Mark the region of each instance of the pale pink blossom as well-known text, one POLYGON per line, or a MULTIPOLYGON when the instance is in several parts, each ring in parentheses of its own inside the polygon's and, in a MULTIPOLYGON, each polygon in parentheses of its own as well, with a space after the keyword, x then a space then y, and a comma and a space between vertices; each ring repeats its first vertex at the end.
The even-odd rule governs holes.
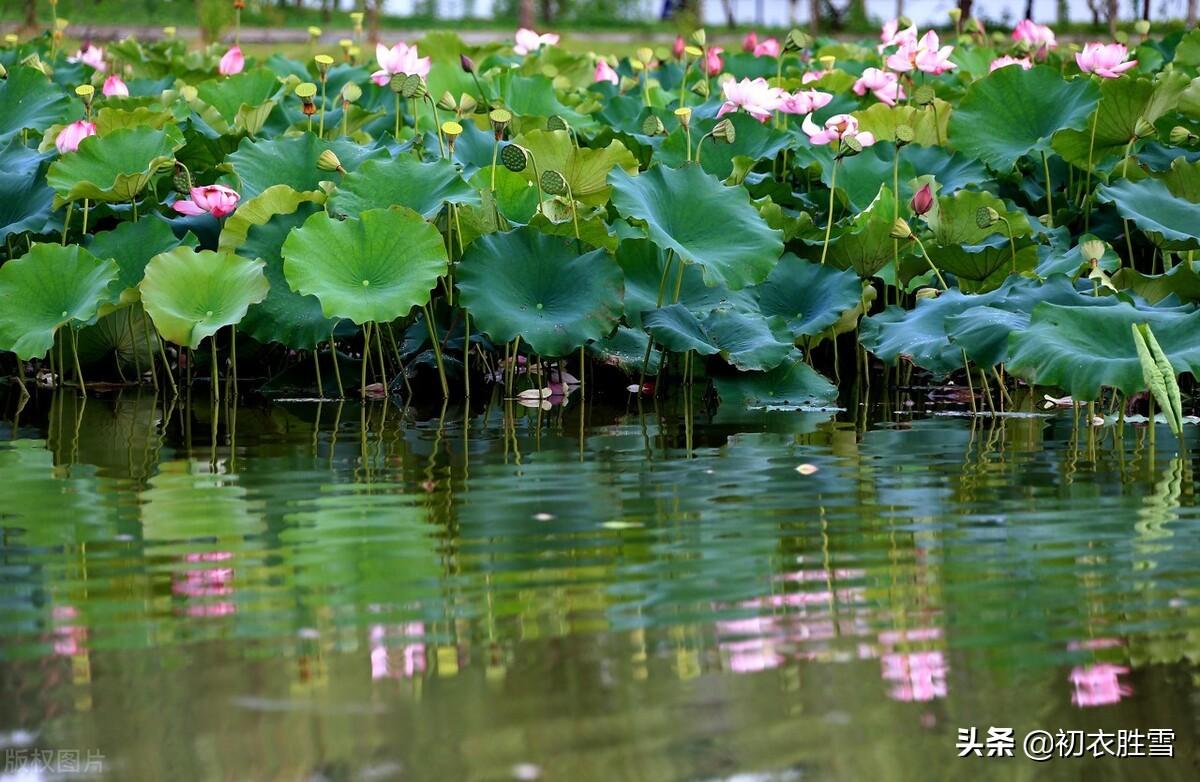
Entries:
POLYGON ((829 70, 817 70, 815 71, 808 71, 803 74, 801 78, 801 81, 803 85, 818 81, 825 76, 833 72, 829 70))
POLYGON ((427 665, 426 645, 423 640, 425 633, 424 623, 418 622, 410 622, 399 627, 399 633, 390 632, 388 628, 382 625, 372 625, 369 632, 370 646, 371 679, 393 678, 414 678, 424 673, 427 665), (409 642, 402 644, 399 655, 395 655, 386 642, 389 635, 398 635, 409 642))
POLYGON ((802 124, 802 129, 809 137, 810 143, 818 146, 853 138, 861 147, 872 146, 875 142, 875 136, 869 132, 860 132, 857 119, 848 114, 841 114, 835 115, 826 120, 823 128, 818 126, 814 123, 811 115, 806 116, 802 124))
POLYGON ((725 100, 718 112, 718 117, 741 109, 763 123, 772 116, 773 112, 781 108, 785 94, 782 89, 770 86, 766 79, 760 77, 755 79, 744 79, 737 81, 730 79, 721 84, 725 100))
POLYGON ((105 80, 102 87, 102 92, 105 97, 128 97, 130 93, 127 86, 119 76, 115 75, 110 75, 105 80))
POLYGON ((720 55, 725 51, 722 47, 711 47, 707 49, 705 57, 705 66, 708 76, 715 76, 720 74, 723 69, 723 60, 720 55))
POLYGON ((1117 78, 1122 73, 1137 65, 1137 60, 1126 61, 1128 51, 1125 45, 1117 43, 1111 44, 1089 43, 1084 46, 1083 51, 1075 54, 1076 63, 1083 73, 1094 73, 1104 78, 1117 78))
POLYGON ((98 72, 104 72, 107 66, 104 60, 104 53, 102 48, 94 46, 89 43, 72 56, 68 57, 68 62, 80 62, 91 67, 98 72))
POLYGON ((1050 50, 1057 46, 1054 32, 1049 26, 1039 25, 1028 19, 1022 19, 1015 27, 1012 34, 1012 40, 1027 44, 1037 59, 1044 59, 1050 50))
POLYGON ((939 47, 939 39, 937 33, 929 30, 920 40, 918 53, 915 61, 917 67, 921 72, 939 75, 958 66, 948 60, 954 46, 948 45, 939 47))
POLYGON ((220 59, 218 66, 218 71, 221 76, 231 76, 242 72, 245 66, 245 59, 240 46, 235 45, 228 50, 220 59))
POLYGON ((890 653, 881 655, 882 677, 893 685, 889 692, 889 696, 897 700, 909 702, 923 702, 946 697, 948 690, 946 678, 949 669, 942 651, 931 650, 904 654, 890 653))
POLYGON ((753 53, 758 45, 757 31, 749 31, 743 39, 742 46, 743 51, 747 53, 753 53))
POLYGON ((899 29, 899 22, 896 18, 884 23, 880 37, 881 43, 876 49, 881 52, 885 49, 892 46, 898 46, 908 43, 916 45, 919 32, 914 24, 902 30, 899 29))
POLYGON ((178 200, 173 204, 173 208, 180 213, 193 216, 207 213, 218 218, 224 217, 235 211, 240 197, 236 191, 221 185, 211 185, 202 187, 194 187, 190 189, 191 200, 178 200))
POLYGON ((1032 63, 1028 57, 1023 57, 1019 58, 1007 55, 996 58, 992 61, 989 67, 989 73, 1006 66, 1019 65, 1023 70, 1028 70, 1032 67, 1032 63))
POLYGON ((67 125, 56 135, 55 145, 60 154, 64 154, 76 151, 83 139, 97 134, 97 128, 95 123, 85 120, 78 120, 67 125))
POLYGON ((538 50, 543 46, 551 46, 560 42, 557 34, 549 33, 540 35, 534 31, 526 28, 520 28, 515 35, 514 51, 518 54, 525 55, 538 50))
POLYGON ((608 82, 614 84, 619 84, 620 79, 618 74, 605 60, 601 59, 597 61, 594 72, 594 82, 608 82))
POLYGON ((803 90, 792 93, 782 92, 782 102, 779 108, 781 112, 788 114, 801 115, 811 114, 829 104, 832 100, 833 96, 829 93, 816 90, 803 90))
POLYGON ((879 100, 889 106, 894 106, 898 100, 903 100, 906 96, 905 92, 899 81, 899 77, 894 73, 875 68, 866 68, 853 86, 853 91, 860 96, 864 96, 869 90, 879 100))
POLYGON ((427 57, 423 58, 419 57, 417 45, 409 46, 403 41, 390 48, 382 44, 377 44, 376 57, 381 69, 371 74, 371 78, 378 86, 386 86, 393 75, 401 74, 408 75, 416 75, 427 79, 431 66, 431 58, 427 57))
POLYGON ((1092 665, 1078 666, 1072 669, 1069 678, 1074 687, 1072 703, 1082 708, 1102 706, 1116 703, 1132 694, 1132 688, 1122 683, 1119 677, 1130 672, 1127 667, 1108 663, 1100 663, 1092 665))
POLYGON ((781 46, 776 38, 772 37, 765 40, 757 44, 752 50, 754 57, 760 57, 765 56, 774 58, 778 58, 782 51, 781 46))

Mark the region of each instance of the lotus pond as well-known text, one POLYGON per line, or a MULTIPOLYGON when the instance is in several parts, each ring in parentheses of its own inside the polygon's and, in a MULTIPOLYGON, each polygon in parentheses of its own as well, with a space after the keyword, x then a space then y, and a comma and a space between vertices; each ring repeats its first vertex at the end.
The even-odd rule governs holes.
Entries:
POLYGON ((942 34, 891 21, 878 40, 852 43, 804 35, 718 42, 701 31, 620 60, 562 50, 555 35, 521 30, 513 41, 470 47, 448 32, 369 51, 360 34, 303 61, 165 39, 67 47, 64 20, 40 38, 9 37, 0 51, 0 369, 8 378, 0 455, 0 751, 97 753, 96 772, 117 779, 647 779, 958 778, 958 729, 1050 730, 1174 730, 1173 753, 1130 768, 1111 759, 960 761, 981 775, 1194 775, 1198 575, 1191 451, 1200 350, 1200 31, 1070 46, 1028 20, 1008 34, 963 19, 942 34))

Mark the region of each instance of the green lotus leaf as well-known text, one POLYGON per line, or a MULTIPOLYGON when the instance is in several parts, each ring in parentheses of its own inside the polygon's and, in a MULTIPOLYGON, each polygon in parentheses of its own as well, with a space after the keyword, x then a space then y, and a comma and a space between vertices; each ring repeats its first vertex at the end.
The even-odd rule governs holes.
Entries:
POLYGON ((455 166, 444 158, 431 162, 422 162, 407 154, 390 160, 367 160, 355 171, 344 177, 329 200, 329 208, 332 213, 354 216, 364 211, 398 205, 409 208, 430 219, 441 210, 444 203, 480 205, 479 193, 463 179, 455 166))
MULTIPOLYGON (((667 253, 648 239, 625 239, 617 246, 616 259, 625 276, 624 313, 625 322, 634 327, 641 327, 641 313, 658 308, 659 294, 667 253)), ((678 302, 698 317, 703 318, 717 308, 731 308, 747 311, 758 310, 751 288, 732 292, 722 286, 707 287, 700 268, 692 263, 683 266, 683 278, 679 286, 680 294, 678 302)), ((674 263, 668 274, 668 285, 664 286, 663 299, 664 304, 672 300, 680 266, 674 263)))
MULTIPOLYGON (((139 307, 125 307, 100 317, 94 324, 82 327, 77 336, 80 363, 85 366, 117 363, 123 371, 148 370, 159 348, 158 338, 149 327, 149 322, 144 310, 139 307)), ((66 346, 66 356, 72 354, 69 342, 66 346)))
POLYGON ((642 313, 643 326, 659 344, 674 353, 684 353, 692 349, 702 355, 719 354, 739 370, 768 370, 777 366, 787 358, 794 348, 784 319, 777 316, 768 318, 756 312, 743 312, 725 309, 714 311, 702 322, 681 303, 642 313))
POLYGON ((199 99, 216 111, 228 129, 243 130, 252 135, 260 130, 273 103, 267 106, 267 113, 254 111, 269 103, 279 90, 281 84, 275 74, 264 68, 257 68, 233 76, 207 80, 195 86, 199 99))
POLYGON ((603 338, 613 331, 622 313, 623 277, 621 269, 604 250, 595 250, 578 256, 574 240, 547 236, 527 227, 510 232, 483 237, 469 247, 459 267, 457 285, 477 327, 496 341, 509 341, 518 336, 536 352, 546 357, 564 357, 590 341, 603 338))
POLYGON ((1122 154, 1132 138, 1136 135, 1138 122, 1141 118, 1152 124, 1177 105, 1179 98, 1190 83, 1189 78, 1181 72, 1173 71, 1159 74, 1155 79, 1141 78, 1101 79, 1099 105, 1081 130, 1065 129, 1054 135, 1053 147, 1064 159, 1081 168, 1086 168, 1092 139, 1092 126, 1095 125, 1095 136, 1091 159, 1094 167, 1111 156, 1122 154))
POLYGON ((417 213, 406 207, 363 211, 358 217, 340 221, 321 213, 314 214, 288 236, 283 245, 284 273, 291 288, 300 294, 317 296, 326 318, 347 318, 360 325, 370 322, 388 322, 407 315, 414 307, 428 304, 432 290, 446 270, 448 262, 445 244, 440 233, 417 213))
POLYGON ((677 169, 656 166, 637 176, 630 176, 620 169, 614 169, 609 178, 613 186, 612 204, 622 216, 645 221, 651 239, 661 246, 673 250, 682 260, 701 266, 706 284, 724 286, 734 291, 761 282, 772 270, 783 249, 782 232, 769 228, 750 202, 748 194, 741 186, 727 187, 695 165, 677 169))
POLYGON ((1023 155, 1036 155, 1051 152, 1051 137, 1062 129, 1083 129, 1098 101, 1099 89, 1087 79, 1064 80, 1054 68, 1040 65, 1028 70, 1017 67, 1001 68, 972 83, 951 117, 949 125, 949 141, 960 152, 978 158, 996 170, 1009 171, 1023 155))
POLYGON ((236 252, 245 241, 249 232, 253 227, 263 225, 276 215, 294 213, 300 204, 308 203, 325 204, 326 198, 324 191, 298 192, 285 185, 275 185, 253 197, 241 202, 234 213, 224 222, 219 239, 219 250, 226 252, 236 252))
MULTIPOLYGON (((788 134, 774 128, 768 123, 760 123, 748 114, 739 112, 728 116, 735 129, 735 140, 733 144, 715 142, 711 137, 705 141, 701 153, 701 164, 704 170, 723 180, 729 178, 734 169, 734 158, 745 157, 756 163, 763 160, 773 160, 788 144, 791 138, 788 134)), ((682 128, 676 127, 664 140, 655 157, 659 162, 674 167, 680 167, 687 163, 687 137, 682 128)), ((702 120, 693 119, 692 135, 693 153, 697 141, 711 130, 718 120, 714 118, 702 120)))
POLYGON ((12 351, 22 360, 42 357, 51 349, 57 329, 65 324, 79 324, 91 320, 106 297, 108 287, 118 275, 117 265, 110 260, 98 259, 86 250, 76 245, 34 244, 26 255, 6 262, 0 268, 0 301, 7 303, 0 311, 0 349, 12 351))
POLYGON ((54 191, 45 184, 44 172, 52 156, 39 154, 21 144, 20 139, 14 138, 0 150, 0 242, 5 241, 8 236, 25 232, 42 233, 46 231, 50 220, 54 196, 54 191))
POLYGON ((1097 196, 1100 201, 1114 204, 1122 218, 1133 221, 1155 245, 1164 250, 1187 250, 1200 248, 1200 205, 1180 198, 1172 194, 1164 182, 1153 179, 1144 179, 1137 182, 1123 179, 1109 185, 1103 185, 1097 189, 1097 196))
POLYGON ((136 221, 121 222, 115 229, 96 234, 88 245, 88 249, 95 257, 112 259, 117 264, 119 275, 110 287, 109 292, 112 305, 105 306, 125 305, 138 300, 140 296, 139 285, 145 275, 145 267, 152 257, 180 246, 185 243, 177 238, 166 221, 152 217, 136 221))
POLYGON ((942 147, 948 136, 948 125, 952 111, 950 104, 940 99, 936 99, 930 108, 904 105, 890 107, 883 103, 875 103, 866 109, 852 112, 859 122, 860 130, 873 133, 877 141, 896 142, 896 127, 906 125, 914 131, 913 144, 928 147, 942 147))
MULTIPOLYGON (((949 153, 941 147, 905 146, 900 154, 899 179, 901 201, 907 202, 913 194, 913 182, 919 175, 932 175, 940 186, 940 193, 947 196, 964 187, 985 182, 990 178, 985 167, 979 162, 956 153, 949 153)), ((864 210, 877 197, 881 182, 891 182, 896 151, 891 144, 879 143, 865 149, 862 153, 843 159, 840 165, 837 178, 838 189, 855 209, 864 210)), ((813 151, 813 156, 822 163, 821 180, 827 187, 830 183, 833 165, 830 149, 823 147, 813 151)), ((906 210, 901 212, 901 216, 907 216, 906 210)))
POLYGON ((239 208, 238 213, 258 201, 263 213, 248 223, 246 236, 237 244, 236 252, 243 257, 260 259, 266 263, 264 271, 271 288, 263 301, 250 307, 239 329, 260 342, 281 344, 291 349, 308 350, 329 339, 339 320, 324 316, 319 298, 311 295, 303 295, 292 290, 286 279, 281 251, 287 237, 317 211, 323 197, 322 193, 297 194, 294 190, 284 194, 274 187, 239 208))
POLYGON ((733 376, 719 376, 714 379, 722 403, 755 408, 791 407, 829 404, 837 399, 837 389, 823 376, 804 362, 798 351, 794 351, 785 362, 769 371, 740 373, 733 376))
POLYGON ((1181 301, 1193 303, 1200 302, 1200 276, 1194 262, 1182 261, 1163 274, 1148 275, 1129 267, 1120 268, 1112 277, 1111 281, 1113 285, 1122 290, 1131 290, 1151 304, 1155 304, 1173 294, 1181 301))
POLYGON ((659 308, 643 312, 641 316, 642 325, 656 342, 672 353, 682 354, 688 351, 694 351, 701 355, 715 355, 721 351, 706 330, 703 323, 683 304, 672 304, 659 308))
POLYGON ((1172 163, 1169 169, 1156 177, 1164 183, 1173 196, 1195 203, 1200 203, 1200 160, 1189 161, 1183 157, 1177 157, 1172 163))
POLYGON ((85 199, 104 202, 126 202, 132 200, 146 188, 157 175, 171 170, 175 151, 183 146, 182 138, 174 127, 164 131, 143 126, 115 131, 109 135, 88 137, 81 142, 77 151, 63 156, 49 167, 46 178, 48 183, 56 192, 56 207, 70 201, 85 199))
POLYGON ((319 189, 321 180, 339 181, 341 174, 320 170, 317 165, 320 155, 328 149, 336 154, 347 172, 353 171, 366 160, 387 157, 389 152, 383 148, 366 148, 343 138, 332 141, 319 140, 314 133, 263 140, 243 139, 235 152, 229 154, 226 160, 241 180, 240 193, 243 199, 251 199, 273 185, 283 184, 299 192, 307 192, 319 189))
POLYGON ((1143 390, 1145 386, 1141 365, 1131 331, 1133 324, 1148 323, 1176 373, 1188 372, 1200 377, 1200 343, 1194 338, 1200 323, 1200 311, 1186 312, 1138 309, 1124 301, 1105 307, 1064 306, 1045 302, 1035 307, 1028 328, 1010 335, 1008 369, 1033 384, 1060 387, 1079 401, 1098 399, 1102 387, 1115 388, 1128 395, 1143 390))
POLYGON ((516 117, 545 117, 557 115, 567 120, 572 126, 577 127, 590 123, 590 118, 584 116, 562 104, 555 89, 552 80, 542 75, 527 76, 518 74, 515 70, 506 70, 493 81, 503 105, 516 117))
POLYGON ((189 247, 179 247, 153 257, 146 266, 144 277, 139 285, 143 305, 161 336, 169 341, 195 350, 203 339, 214 335, 220 328, 237 324, 242 320, 250 305, 263 301, 268 291, 268 282, 263 273, 264 262, 244 258, 225 252, 197 251, 189 247))
POLYGON ((72 103, 60 88, 39 71, 31 67, 19 66, 8 68, 7 78, 0 80, 0 144, 4 144, 24 130, 31 130, 40 133, 66 117, 72 103))
MULTIPOLYGON (((586 350, 607 365, 616 367, 627 373, 635 373, 640 372, 647 349, 650 343, 650 337, 645 331, 624 326, 619 326, 612 334, 588 344, 586 350)), ((646 372, 656 376, 661 365, 661 352, 651 351, 646 367, 646 372)))
POLYGON ((882 360, 891 364, 902 356, 937 376, 944 376, 963 367, 962 349, 950 342, 945 325, 946 319, 977 307, 993 303, 1003 298, 1000 291, 976 295, 965 295, 952 288, 934 298, 920 298, 915 308, 908 311, 893 305, 877 315, 863 319, 860 328, 860 342, 882 360))
MULTIPOLYGON (((622 143, 613 139, 606 147, 594 149, 577 147, 568 131, 533 130, 520 136, 514 141, 532 152, 539 174, 553 169, 563 175, 576 200, 588 206, 603 206, 610 197, 609 173, 618 166, 627 173, 637 174, 638 162, 622 143)), ((533 166, 528 166, 522 174, 529 181, 533 181, 533 166)))
MULTIPOLYGON (((930 243, 925 246, 942 274, 954 274, 964 292, 980 292, 998 287, 1011 275, 1031 270, 1037 266, 1037 246, 1026 242, 1018 243, 1015 259, 1008 240, 1004 237, 995 236, 977 245, 953 245, 945 247, 930 243)), ((913 257, 911 265, 920 265, 913 277, 928 270, 928 264, 922 259, 918 261, 913 257)))
POLYGON ((951 196, 939 196, 930 210, 924 215, 924 219, 933 232, 935 243, 944 247, 952 245, 977 245, 999 233, 1008 238, 1009 229, 1001 219, 985 229, 978 224, 979 209, 994 209, 1002 219, 1007 220, 1014 238, 1030 235, 1032 228, 1025 213, 1016 210, 1010 211, 1002 200, 988 192, 960 190, 951 196))
POLYGON ((105 136, 118 130, 137 127, 147 127, 160 130, 177 121, 173 113, 156 106, 142 106, 128 109, 106 106, 96 111, 94 118, 97 128, 97 135, 105 136))
POLYGON ((847 311, 859 305, 864 290, 856 272, 848 269, 841 270, 829 265, 823 266, 787 253, 780 260, 776 267, 762 284, 754 287, 762 314, 770 316, 777 315, 785 318, 792 337, 815 336, 831 326, 847 311))
MULTIPOLYGON (((864 280, 877 274, 897 253, 897 241, 890 236, 897 209, 895 199, 890 189, 886 185, 880 187, 876 197, 869 206, 851 219, 847 224, 838 227, 838 236, 831 241, 826 261, 833 267, 839 269, 852 269, 864 280)), ((810 254, 816 258, 820 255, 819 245, 814 244, 810 249, 810 254)))
POLYGON ((480 169, 471 177, 470 184, 478 192, 484 213, 491 211, 493 203, 505 218, 511 222, 520 225, 528 224, 533 217, 538 205, 538 191, 532 182, 519 173, 515 173, 498 164, 495 171, 495 192, 491 192, 492 176, 492 167, 489 165, 480 169))

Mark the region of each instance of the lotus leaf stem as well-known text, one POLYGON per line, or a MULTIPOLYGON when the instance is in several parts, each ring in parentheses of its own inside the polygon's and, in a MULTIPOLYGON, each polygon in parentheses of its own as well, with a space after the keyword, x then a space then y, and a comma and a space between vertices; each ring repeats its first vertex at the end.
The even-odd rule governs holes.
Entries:
POLYGON ((1054 222, 1052 193, 1052 185, 1048 159, 1046 154, 1043 150, 1042 155, 1042 159, 1044 171, 1046 192, 1048 227, 1053 228, 1054 222))
POLYGON ((319 398, 324 398, 324 391, 319 360, 319 352, 315 347, 312 352, 313 359, 318 392, 319 398))
POLYGON ((68 231, 74 207, 74 201, 70 201, 68 204, 62 231, 62 238, 61 242, 63 247, 67 245, 67 239, 68 231))
POLYGON ((449 390, 442 357, 436 326, 434 322, 429 304, 423 305, 427 325, 433 348, 441 386, 444 398, 448 398, 449 394, 449 390))
POLYGON ((337 352, 333 335, 331 332, 329 343, 331 358, 333 365, 340 399, 345 399, 345 393, 338 360, 337 352))
POLYGON ((386 365, 383 352, 382 339, 380 334, 381 329, 378 325, 372 330, 375 338, 377 356, 379 363, 379 370, 385 393, 390 394, 391 385, 387 376, 386 365))
MULTIPOLYGON (((136 375, 139 386, 142 381, 142 374, 140 366, 140 360, 138 356, 137 343, 133 328, 133 308, 129 307, 126 311, 126 323, 128 336, 130 340, 130 347, 134 362, 136 375)), ((120 369, 119 354, 118 350, 118 369, 120 369)))
POLYGON ((367 367, 370 350, 370 330, 371 322, 368 321, 363 324, 363 347, 361 353, 360 380, 360 396, 364 401, 367 396, 367 367))
POLYGON ((943 290, 949 290, 949 287, 945 280, 931 258, 928 254, 923 244, 917 234, 913 232, 912 238, 918 245, 930 268, 934 273, 939 282, 942 286, 943 290))
POLYGON ((324 130, 326 107, 327 78, 322 75, 321 82, 321 101, 318 137, 324 139, 324 130))
POLYGON ((973 383, 971 375, 970 363, 966 352, 963 348, 962 353, 968 386, 970 403, 972 414, 978 414, 977 410, 973 383))
POLYGON ((835 155, 832 168, 828 209, 827 222, 821 256, 820 264, 824 265, 826 259, 834 215, 834 206, 838 168, 840 157, 835 155))
POLYGON ((469 366, 470 348, 470 313, 464 310, 464 336, 463 359, 464 373, 465 395, 467 399, 470 399, 470 370, 469 366))

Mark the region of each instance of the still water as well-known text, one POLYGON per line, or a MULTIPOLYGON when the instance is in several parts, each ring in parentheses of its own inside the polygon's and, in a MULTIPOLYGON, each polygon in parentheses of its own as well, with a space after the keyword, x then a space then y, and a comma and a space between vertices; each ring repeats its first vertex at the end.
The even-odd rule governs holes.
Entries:
POLYGON ((693 427, 676 410, 575 404, 547 411, 479 404, 470 416, 371 404, 260 403, 220 411, 216 438, 207 402, 187 409, 144 394, 89 398, 64 393, 38 398, 0 428, 0 757, 0 780, 82 779, 63 770, 70 756, 94 778, 121 780, 567 780, 571 782, 964 779, 1195 779, 1200 705, 1200 529, 1194 491, 1195 458, 1161 427, 1152 445, 1145 426, 1081 428, 1068 412, 972 420, 917 403, 838 412, 695 413, 693 427), (1021 738, 1032 731, 1172 731, 1174 756, 1117 760, 1112 737, 1099 757, 1026 761, 1021 738), (958 730, 1012 727, 1017 757, 957 757, 958 730), (38 751, 53 763, 15 770, 38 751))

